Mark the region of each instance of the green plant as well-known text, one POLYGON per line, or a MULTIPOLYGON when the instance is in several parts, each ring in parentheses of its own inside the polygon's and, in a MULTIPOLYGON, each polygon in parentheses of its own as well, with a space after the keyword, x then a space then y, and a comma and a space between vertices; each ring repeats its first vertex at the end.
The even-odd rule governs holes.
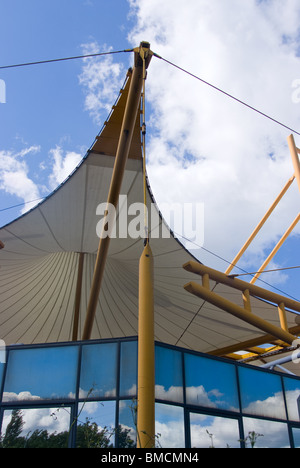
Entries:
POLYGON ((261 437, 265 436, 264 435, 256 432, 254 431, 250 431, 249 430, 248 435, 245 439, 240 439, 240 441, 245 443, 246 445, 249 444, 250 444, 251 448, 255 448, 256 443, 258 438, 261 437))

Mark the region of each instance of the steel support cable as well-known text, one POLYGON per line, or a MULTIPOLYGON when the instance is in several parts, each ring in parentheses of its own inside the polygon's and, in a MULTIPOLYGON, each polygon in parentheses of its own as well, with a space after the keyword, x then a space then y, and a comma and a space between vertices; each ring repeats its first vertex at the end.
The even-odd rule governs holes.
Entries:
POLYGON ((183 68, 160 56, 154 53, 154 56, 162 60, 172 66, 192 77, 212 88, 228 97, 232 99, 253 111, 266 118, 296 134, 300 136, 300 132, 296 131, 296 130, 286 125, 265 113, 243 101, 227 92, 205 80, 183 68))
POLYGON ((92 57, 102 56, 116 54, 127 52, 133 52, 133 49, 123 49, 125 50, 113 51, 106 52, 100 53, 86 54, 75 56, 45 60, 30 62, 15 64, 10 65, 0 66, 0 70, 3 69, 15 68, 20 67, 50 63, 65 61, 73 60, 78 59, 82 59, 92 57))
MULTIPOLYGON (((230 98, 259 114, 264 117, 285 128, 300 136, 300 132, 286 125, 265 113, 241 100, 227 92, 192 73, 185 69, 166 59, 155 53, 153 53, 154 56, 160 59, 174 67, 182 71, 192 77, 218 91, 230 98)), ((0 70, 21 67, 35 65, 58 62, 93 57, 109 55, 129 52, 133 52, 135 49, 124 49, 124 50, 104 52, 102 53, 86 54, 75 56, 66 57, 32 62, 28 62, 10 65, 0 66, 0 70)))
POLYGON ((230 274, 227 276, 232 277, 236 277, 243 276, 252 275, 252 276, 258 273, 262 273, 260 274, 266 273, 282 271, 297 269, 299 269, 300 267, 300 266, 293 266, 291 267, 278 268, 274 269, 266 270, 259 272, 254 272, 235 274, 230 274))

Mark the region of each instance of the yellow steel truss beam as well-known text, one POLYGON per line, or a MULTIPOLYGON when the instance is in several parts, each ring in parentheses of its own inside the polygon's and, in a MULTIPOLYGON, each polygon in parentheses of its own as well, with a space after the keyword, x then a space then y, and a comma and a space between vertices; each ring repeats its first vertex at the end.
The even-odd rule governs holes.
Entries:
MULTIPOLYGON (((229 274, 245 252, 270 216, 285 194, 295 179, 296 178, 299 190, 300 192, 300 163, 298 154, 300 154, 300 149, 296 147, 295 141, 293 135, 288 136, 288 144, 291 155, 294 170, 294 174, 289 180, 262 219, 258 224, 248 239, 238 253, 234 259, 225 272, 227 274, 229 274)), ((295 220, 287 231, 259 270, 259 274, 263 271, 267 265, 271 260, 285 241, 299 220, 299 214, 295 220)), ((251 282, 255 282, 259 275, 254 277, 256 278, 251 282)))
POLYGON ((265 269, 270 262, 287 239, 293 230, 300 220, 300 214, 299 212, 295 219, 290 226, 286 231, 280 240, 269 255, 257 272, 251 280, 249 283, 254 284, 261 274, 265 269))
POLYGON ((300 190, 300 164, 298 154, 300 151, 296 146, 295 141, 293 135, 290 135, 288 138, 288 143, 291 155, 295 173, 295 176, 298 184, 299 192, 300 190))
MULTIPOLYGON (((296 338, 288 329, 285 311, 285 306, 300 313, 300 303, 267 290, 258 287, 238 279, 229 277, 223 273, 193 261, 190 261, 183 265, 183 269, 202 276, 202 286, 195 282, 191 281, 184 286, 187 291, 240 319, 267 333, 267 336, 261 344, 278 340, 282 341, 282 345, 291 345, 296 338), (276 326, 252 313, 250 301, 250 296, 255 296, 278 305, 280 326, 276 326), (242 292, 245 307, 241 307, 210 290, 209 285, 209 279, 229 286, 242 292)), ((224 350, 222 350, 222 354, 226 354, 234 352, 232 348, 224 350)), ((254 342, 247 342, 247 348, 254 346, 254 342)), ((246 348, 239 344, 235 351, 246 348)))
POLYGON ((217 307, 246 322, 278 339, 284 341, 285 343, 292 344, 296 337, 283 329, 272 324, 249 312, 245 309, 207 289, 194 282, 190 282, 184 286, 187 291, 207 301, 217 307))
POLYGON ((268 210, 264 216, 258 224, 247 240, 244 245, 234 259, 225 272, 228 275, 233 269, 252 242, 273 212, 281 200, 292 184, 295 179, 294 174, 288 181, 268 210))
MULTIPOLYGON (((257 346, 263 345, 267 343, 271 343, 275 340, 272 336, 267 334, 268 335, 262 335, 261 337, 237 343, 233 345, 229 345, 229 346, 213 350, 207 353, 216 356, 224 356, 241 351, 242 350, 247 350, 257 346)), ((296 327, 289 328, 289 332, 297 337, 300 333, 300 326, 294 326, 296 327)), ((275 341, 278 345, 278 346, 282 347, 283 343, 279 341, 275 341)))
POLYGON ((184 269, 193 273, 197 274, 201 276, 205 274, 209 275, 209 278, 217 282, 222 283, 243 292, 249 290, 250 295, 258 297, 278 305, 283 302, 287 307, 300 313, 300 303, 294 300, 251 284, 242 280, 228 276, 226 274, 203 265, 194 261, 190 261, 183 265, 184 269))

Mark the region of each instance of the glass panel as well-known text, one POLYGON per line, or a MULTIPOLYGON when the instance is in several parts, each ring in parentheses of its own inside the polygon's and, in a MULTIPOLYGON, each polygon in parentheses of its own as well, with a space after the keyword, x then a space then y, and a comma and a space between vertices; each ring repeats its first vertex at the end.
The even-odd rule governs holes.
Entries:
POLYGON ((108 397, 116 397, 116 391, 117 359, 117 343, 107 343, 103 344, 83 345, 82 354, 80 389, 79 397, 85 399, 89 398, 108 397))
POLYGON ((211 416, 196 413, 190 413, 191 448, 240 448, 239 438, 240 440, 238 420, 211 416))
POLYGON ((187 403, 190 404, 233 411, 239 411, 238 395, 237 391, 235 366, 230 364, 211 359, 189 354, 185 354, 186 390, 186 395, 187 403))
POLYGON ((115 401, 95 402, 85 402, 79 405, 78 419, 77 424, 77 433, 76 444, 77 448, 110 448, 114 447, 115 435, 115 401))
POLYGON ((185 448, 184 423, 184 412, 182 407, 173 406, 164 404, 157 403, 155 406, 155 425, 156 447, 163 448, 185 448))
POLYGON ((4 371, 5 367, 5 364, 0 362, 0 400, 1 398, 1 392, 3 380, 4 371))
POLYGON ((118 441, 118 448, 136 448, 136 416, 137 400, 124 400, 119 402, 119 418, 118 441))
POLYGON ((120 396, 131 396, 133 397, 137 395, 137 341, 130 342, 125 342, 121 343, 120 382, 120 396))
POLYGON ((295 421, 300 421, 300 381, 298 380, 288 378, 284 378, 284 385, 287 405, 288 411, 288 419, 295 421))
POLYGON ((166 400, 183 403, 183 393, 182 370, 182 355, 179 351, 173 350, 159 346, 156 346, 155 353, 155 364, 156 368, 155 373, 155 397, 158 399, 166 400))
POLYGON ((296 448, 300 448, 300 429, 298 428, 292 428, 294 443, 294 447, 296 448))
POLYGON ((4 448, 67 448, 69 440, 70 419, 71 409, 65 406, 59 408, 55 407, 51 408, 19 409, 11 410, 5 410, 4 414, 1 434, 2 434, 0 446, 4 448))
POLYGON ((240 367, 239 371, 242 405, 242 411, 250 414, 282 419, 286 419, 286 415, 283 395, 280 376, 273 374, 249 368, 240 367))
MULTIPOLYGON (((2 386, 3 375, 6 361, 6 349, 4 341, 0 339, 0 392, 1 392, 2 386)), ((1 393, 0 394, 0 399, 1 397, 1 393)))
POLYGON ((64 347, 24 349, 10 351, 4 390, 3 401, 55 399, 75 398, 77 370, 78 347, 72 346, 64 347))
POLYGON ((244 431, 246 447, 251 449, 251 442, 253 443, 255 448, 290 448, 290 444, 287 424, 279 422, 260 420, 252 418, 243 418, 244 431))

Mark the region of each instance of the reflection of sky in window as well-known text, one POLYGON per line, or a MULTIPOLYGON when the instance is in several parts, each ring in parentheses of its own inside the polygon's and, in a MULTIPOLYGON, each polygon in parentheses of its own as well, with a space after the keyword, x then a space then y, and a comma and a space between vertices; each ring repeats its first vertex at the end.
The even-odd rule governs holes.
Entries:
POLYGON ((114 444, 115 413, 116 405, 116 401, 96 401, 94 402, 84 402, 79 405, 79 411, 78 424, 84 424, 87 419, 92 423, 96 423, 99 431, 107 427, 106 436, 109 438, 110 442, 114 444))
POLYGON ((239 367, 239 375, 243 412, 251 414, 282 419, 286 418, 285 408, 280 376, 274 374, 263 372, 254 369, 243 367, 239 367))
MULTIPOLYGON (((4 341, 0 339, 0 369, 3 363, 4 364, 6 361, 6 348, 5 343, 4 341)), ((1 373, 1 369, 0 371, 1 373)))
POLYGON ((155 433, 157 437, 158 445, 164 448, 185 448, 184 425, 184 415, 183 408, 175 406, 164 404, 156 403, 155 408, 155 433))
MULTIPOLYGON (((257 437, 255 447, 260 448, 289 448, 290 446, 287 424, 279 422, 270 421, 262 420, 251 418, 243 418, 243 421, 245 438, 247 438, 248 434, 253 431, 262 436, 257 437)), ((245 441, 248 442, 247 448, 249 446, 249 441, 245 441)))
POLYGON ((80 403, 79 408, 79 413, 78 424, 84 424, 87 418, 92 422, 96 422, 100 429, 106 427, 111 428, 115 428, 115 409, 116 405, 115 401, 97 401, 93 402, 86 402, 80 403))
POLYGON ((295 448, 300 448, 300 428, 293 428, 292 430, 293 434, 294 444, 295 448))
POLYGON ((289 419, 295 421, 300 421, 300 384, 299 380, 288 378, 284 378, 284 385, 289 419))
MULTIPOLYGON (((71 410, 69 407, 57 408, 59 407, 45 408, 40 408, 22 409, 22 419, 24 424, 22 431, 21 436, 28 437, 36 430, 47 430, 48 434, 54 433, 58 433, 66 431, 69 431, 71 410)), ((5 434, 6 429, 11 420, 12 410, 5 410, 3 419, 2 430, 2 434, 5 434)))
POLYGON ((126 429, 130 431, 129 434, 130 438, 134 441, 136 441, 136 413, 135 413, 137 402, 136 400, 124 400, 119 402, 119 424, 121 425, 122 429, 126 429))
POLYGON ((4 372, 5 364, 4 364, 0 362, 0 392, 2 387, 3 376, 4 372))
POLYGON ((234 411, 239 411, 238 395, 237 391, 235 366, 230 364, 201 357, 195 355, 185 354, 186 391, 187 403, 191 404, 234 411))
POLYGON ((137 341, 130 341, 121 343, 120 369, 120 396, 135 396, 137 393, 137 341))
POLYGON ((226 418, 210 416, 196 413, 190 413, 191 433, 191 446, 199 448, 207 448, 212 446, 216 448, 224 448, 228 447, 233 448, 240 448, 239 435, 239 429, 238 420, 226 418))
POLYGON ((103 343, 105 344, 89 345, 83 346, 82 351, 81 376, 80 383, 80 398, 86 398, 88 394, 90 398, 97 397, 109 397, 116 396, 116 385, 117 363, 117 343, 103 343))
POLYGON ((180 352, 159 346, 156 346, 155 353, 155 361, 156 365, 155 374, 155 390, 156 398, 166 400, 179 402, 183 402, 182 364, 182 356, 180 352))
POLYGON ((31 399, 43 399, 74 398, 76 389, 76 383, 78 348, 74 346, 66 347, 40 348, 13 350, 10 352, 5 382, 4 395, 3 401, 31 399))

